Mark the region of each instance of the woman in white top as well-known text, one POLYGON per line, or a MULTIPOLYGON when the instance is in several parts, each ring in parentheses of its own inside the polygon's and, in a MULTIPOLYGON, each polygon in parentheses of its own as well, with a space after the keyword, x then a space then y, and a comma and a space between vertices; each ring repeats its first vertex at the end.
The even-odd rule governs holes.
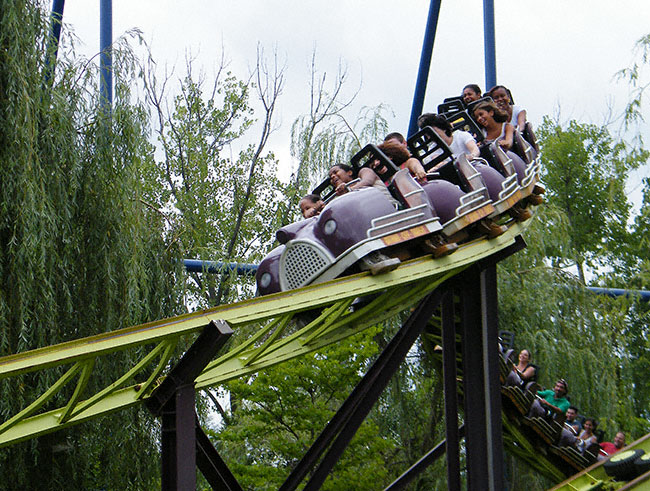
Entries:
POLYGON ((486 138, 486 144, 495 141, 506 150, 510 150, 513 143, 513 135, 514 129, 512 125, 507 122, 508 115, 503 111, 494 103, 485 101, 480 103, 474 107, 473 114, 474 120, 483 128, 483 132, 486 138))
POLYGON ((526 110, 513 104, 512 96, 510 90, 500 84, 491 89, 487 94, 491 97, 497 106, 508 115, 508 123, 512 124, 518 131, 523 131, 526 121, 526 110))
POLYGON ((511 160, 517 174, 520 184, 526 175, 526 165, 520 157, 510 150, 513 144, 514 129, 512 125, 507 122, 507 114, 494 104, 496 103, 486 101, 480 103, 474 107, 473 117, 476 122, 483 128, 483 132, 486 138, 483 143, 485 146, 495 142, 505 151, 511 160))
POLYGON ((448 121, 444 118, 440 116, 431 114, 421 116, 424 125, 429 126, 434 130, 449 147, 452 152, 454 159, 464 154, 466 155, 468 160, 477 159, 480 155, 480 151, 476 142, 470 133, 463 131, 454 131, 448 121), (428 116, 425 121, 424 116, 428 116))

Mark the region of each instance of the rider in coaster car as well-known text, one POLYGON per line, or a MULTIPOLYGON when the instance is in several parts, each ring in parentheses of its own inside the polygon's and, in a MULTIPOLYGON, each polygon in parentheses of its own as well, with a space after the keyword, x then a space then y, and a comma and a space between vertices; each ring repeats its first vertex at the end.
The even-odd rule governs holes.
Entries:
POLYGON ((481 91, 480 87, 476 84, 468 84, 463 88, 462 95, 463 100, 465 104, 469 104, 481 98, 481 91))
POLYGON ((346 164, 336 164, 330 168, 329 173, 330 182, 337 195, 341 195, 354 190, 366 187, 373 187, 383 193, 386 198, 390 201, 393 206, 397 207, 399 203, 390 193, 383 182, 372 169, 364 167, 360 169, 357 176, 354 175, 354 171, 352 167, 346 164), (351 183, 356 177, 360 178, 358 182, 351 183))
POLYGON ((427 183, 426 172, 419 160, 411 156, 406 146, 396 137, 388 139, 388 138, 382 143, 378 145, 378 147, 397 167, 408 169, 418 182, 423 183, 427 183))
POLYGON ((526 124, 526 110, 523 108, 514 104, 511 91, 503 85, 496 85, 486 94, 492 98, 497 106, 509 116, 507 122, 520 131, 523 131, 526 124))
POLYGON ((310 218, 318 215, 322 210, 325 204, 319 195, 315 194, 307 194, 300 199, 299 206, 302 214, 304 218, 310 218))

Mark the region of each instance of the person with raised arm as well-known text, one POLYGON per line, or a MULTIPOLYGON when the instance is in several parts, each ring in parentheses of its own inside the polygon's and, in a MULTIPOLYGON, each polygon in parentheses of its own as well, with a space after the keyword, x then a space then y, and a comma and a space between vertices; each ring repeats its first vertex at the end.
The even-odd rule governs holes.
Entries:
POLYGON ((355 175, 352 167, 346 164, 335 164, 328 172, 331 184, 337 195, 342 195, 348 192, 368 187, 373 187, 379 190, 391 203, 395 208, 399 205, 398 201, 391 195, 383 181, 379 177, 371 168, 364 167, 359 170, 357 175, 355 175), (353 182, 356 178, 360 179, 356 182, 353 182))

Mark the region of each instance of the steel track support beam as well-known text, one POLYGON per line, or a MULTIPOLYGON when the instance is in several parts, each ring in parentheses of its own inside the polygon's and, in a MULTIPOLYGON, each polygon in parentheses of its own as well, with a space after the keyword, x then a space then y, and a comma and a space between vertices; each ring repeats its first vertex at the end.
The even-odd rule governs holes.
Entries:
MULTIPOLYGON (((422 457, 398 478, 386 488, 383 491, 396 491, 405 489, 407 485, 421 473, 430 465, 443 455, 444 455, 447 449, 447 440, 443 440, 422 457)), ((458 434, 460 438, 464 437, 464 425, 461 425, 458 429, 458 434)), ((452 489, 448 481, 448 485, 447 489, 452 489)))
POLYGON ((228 467, 216 450, 196 419, 195 431, 196 439, 196 462, 199 469, 213 489, 224 491, 242 491, 241 487, 228 467))
POLYGON ((162 491, 174 491, 180 489, 196 489, 196 457, 194 435, 195 403, 195 393, 193 385, 189 384, 178 388, 175 393, 173 398, 167 401, 162 409, 161 448, 161 460, 162 464, 161 487, 162 491))
POLYGON ((463 369, 465 413, 468 489, 497 491, 503 489, 503 454, 500 395, 497 360, 498 352, 498 339, 496 276, 496 265, 492 264, 483 269, 473 267, 464 272, 459 279, 463 287, 458 290, 461 295, 461 315, 463 347, 463 369))
POLYGON ((204 329, 192 345, 160 385, 144 403, 153 414, 162 418, 161 441, 161 459, 162 463, 161 490, 167 491, 196 489, 196 471, 197 465, 213 488, 239 491, 241 488, 200 427, 195 413, 195 393, 194 380, 221 349, 234 331, 223 321, 212 321, 204 329))
POLYGON ((450 282, 450 287, 442 297, 441 303, 443 374, 445 401, 446 439, 430 451, 389 486, 384 491, 401 490, 440 456, 447 452, 447 490, 461 490, 460 439, 466 436, 468 486, 470 490, 499 490, 503 488, 503 447, 501 421, 501 401, 498 368, 498 337, 496 275, 496 263, 524 248, 525 243, 519 235, 513 244, 498 254, 480 262, 450 282), (457 333, 462 335, 462 347, 465 412, 465 425, 458 425, 457 333), (460 297, 460 313, 455 309, 454 294, 460 297), (456 319, 460 315, 459 333, 456 319))
POLYGON ((454 290, 445 293, 442 304, 442 330, 443 352, 443 375, 445 406, 447 465, 447 485, 449 491, 460 491, 461 484, 460 467, 460 455, 458 415, 458 394, 456 360, 456 330, 454 296, 454 290))
POLYGON ((497 74, 496 73, 496 53, 495 30, 494 0, 483 0, 484 22, 484 49, 485 71, 485 90, 487 91, 491 88, 496 85, 497 74))
POLYGON ((314 466, 321 456, 325 454, 312 476, 303 489, 308 490, 316 490, 320 488, 361 424, 381 394, 391 378, 426 325, 440 301, 442 293, 448 286, 443 284, 423 299, 405 323, 389 343, 328 424, 280 488, 280 491, 295 490, 314 466))
POLYGON ((418 130, 417 119, 422 113, 431 62, 432 54, 442 0, 431 0, 427 20, 416 84, 410 117, 409 121, 408 136, 412 135, 418 130))

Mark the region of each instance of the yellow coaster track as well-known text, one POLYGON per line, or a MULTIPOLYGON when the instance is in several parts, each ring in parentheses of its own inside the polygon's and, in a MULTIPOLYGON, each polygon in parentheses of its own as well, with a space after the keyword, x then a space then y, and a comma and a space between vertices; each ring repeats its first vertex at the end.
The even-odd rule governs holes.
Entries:
POLYGON ((143 402, 151 393, 164 373, 179 341, 186 342, 212 320, 224 320, 236 331, 249 325, 260 326, 256 333, 211 362, 196 380, 197 389, 221 383, 307 353, 336 342, 389 318, 415 304, 438 285, 480 259, 485 258, 510 245, 527 226, 528 222, 512 223, 506 233, 492 240, 482 239, 465 244, 449 256, 437 259, 425 257, 406 262, 393 272, 373 277, 364 273, 273 295, 261 297, 102 334, 0 358, 0 378, 18 378, 26 373, 53 369, 68 370, 37 399, 0 424, 0 447, 51 432, 118 410, 143 402), (146 353, 121 377, 94 394, 84 393, 99 358, 135 348, 146 353), (42 408, 64 389, 72 393, 64 407, 47 411, 42 408), (313 309, 321 312, 300 329, 292 320, 296 314, 313 309), (349 307, 356 297, 376 295, 371 302, 355 311, 349 307))

